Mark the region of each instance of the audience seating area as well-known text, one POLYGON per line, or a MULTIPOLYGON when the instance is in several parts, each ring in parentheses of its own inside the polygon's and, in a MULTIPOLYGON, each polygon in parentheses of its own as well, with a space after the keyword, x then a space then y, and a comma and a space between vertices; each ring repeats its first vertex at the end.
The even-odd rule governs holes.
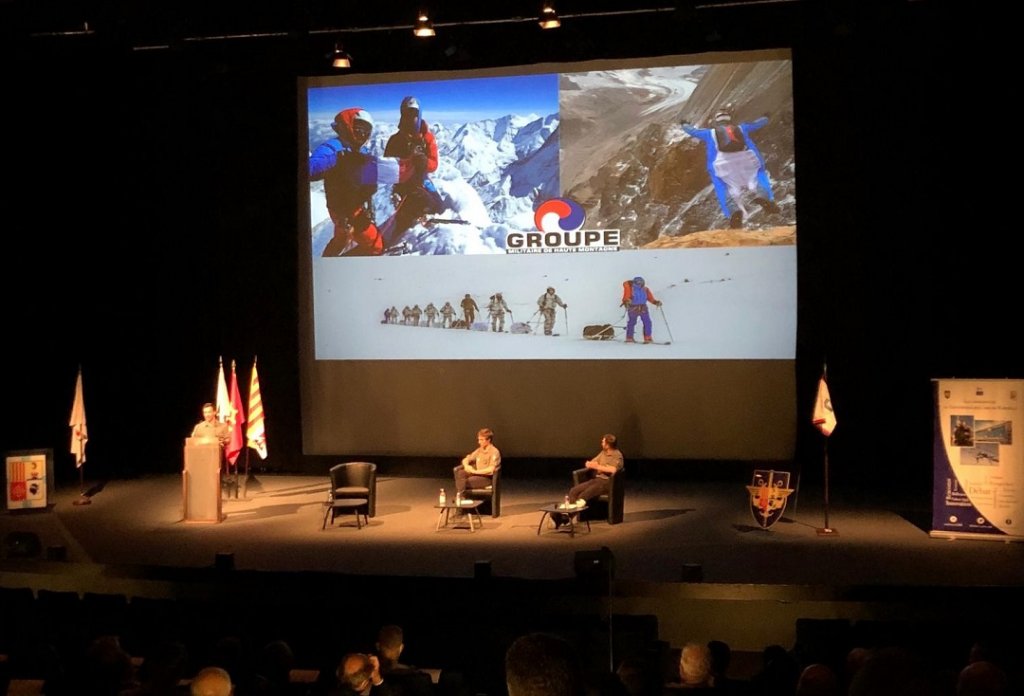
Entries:
MULTIPOLYGON (((405 628, 405 662, 433 671, 437 696, 503 696, 506 692, 503 665, 504 652, 517 636, 540 630, 558 635, 575 647, 594 694, 663 694, 679 679, 679 647, 660 639, 658 616, 603 614, 600 589, 580 585, 584 580, 551 584, 473 579, 310 577, 281 585, 246 573, 220 570, 209 585, 183 585, 175 598, 0 587, 0 693, 92 694, 139 695, 146 693, 186 694, 189 680, 201 667, 220 665, 232 673, 237 695, 266 694, 313 696, 330 692, 339 660, 346 652, 371 652, 379 627, 392 622, 405 628), (589 610, 560 613, 549 611, 558 594, 588 597, 594 602, 589 610), (484 602, 492 606, 482 627, 476 612, 465 610, 484 602), (646 672, 647 681, 626 678, 627 671, 646 672), (640 690, 627 691, 622 680, 635 684, 648 684, 640 690)), ((836 695, 876 693, 850 684, 851 655, 888 656, 892 680, 911 674, 938 696, 956 696, 957 677, 970 661, 988 660, 1006 675, 1008 694, 1024 693, 1020 657, 1024 640, 1000 626, 881 620, 809 619, 797 620, 794 646, 765 646, 762 653, 734 653, 727 673, 731 693, 786 696, 809 693, 796 685, 801 672, 812 663, 831 669, 843 687, 836 695)), ((731 636, 719 636, 721 643, 728 647, 731 636)))

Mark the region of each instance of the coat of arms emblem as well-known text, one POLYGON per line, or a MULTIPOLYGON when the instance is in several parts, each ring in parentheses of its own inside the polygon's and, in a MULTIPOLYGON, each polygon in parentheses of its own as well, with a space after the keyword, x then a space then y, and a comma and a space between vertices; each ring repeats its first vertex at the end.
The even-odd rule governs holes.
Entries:
POLYGON ((767 529, 773 525, 781 518, 786 507, 788 497, 794 490, 789 487, 790 479, 790 472, 767 470, 754 470, 751 485, 747 486, 750 497, 750 508, 755 520, 762 528, 767 529))

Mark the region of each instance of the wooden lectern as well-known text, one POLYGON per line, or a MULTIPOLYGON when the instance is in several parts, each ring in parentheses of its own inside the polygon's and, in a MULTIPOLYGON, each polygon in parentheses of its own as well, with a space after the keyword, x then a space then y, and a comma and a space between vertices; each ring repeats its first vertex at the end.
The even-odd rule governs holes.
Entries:
POLYGON ((196 438, 190 437, 185 439, 184 450, 184 466, 182 474, 183 492, 183 517, 186 522, 203 522, 218 523, 222 520, 221 509, 221 466, 223 451, 216 438, 196 438))

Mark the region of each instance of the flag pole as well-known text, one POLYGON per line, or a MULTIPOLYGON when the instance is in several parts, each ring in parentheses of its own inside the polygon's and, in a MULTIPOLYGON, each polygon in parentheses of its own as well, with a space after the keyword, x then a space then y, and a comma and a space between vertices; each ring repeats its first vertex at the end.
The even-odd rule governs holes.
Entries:
MULTIPOLYGON (((823 492, 824 514, 824 523, 822 527, 816 529, 816 535, 826 537, 834 537, 839 535, 838 531, 830 526, 829 511, 830 507, 829 494, 830 485, 829 476, 828 442, 831 431, 826 425, 819 425, 824 435, 823 450, 823 492)), ((827 363, 824 363, 820 384, 824 384, 827 394, 827 363)), ((831 405, 831 398, 829 395, 827 404, 820 404, 833 414, 833 426, 834 424, 834 412, 831 405)), ((816 400, 821 400, 820 392, 816 400)))
POLYGON ((79 471, 80 487, 80 494, 79 498, 75 499, 72 504, 76 506, 89 505, 91 504, 91 499, 87 494, 87 490, 84 484, 84 463, 78 467, 79 471))
POLYGON ((83 390, 82 367, 79 363, 74 400, 69 424, 72 429, 70 452, 75 456, 76 466, 79 472, 80 490, 80 497, 73 501, 73 505, 90 505, 91 501, 84 483, 84 467, 86 459, 85 453, 86 443, 88 439, 83 390))
POLYGON ((838 536, 838 531, 831 527, 829 521, 829 471, 828 448, 827 449, 828 440, 826 437, 823 446, 824 476, 824 526, 816 529, 817 536, 838 536))
MULTIPOLYGON (((247 500, 247 487, 249 475, 249 466, 250 448, 248 445, 248 432, 243 432, 243 440, 245 452, 245 473, 242 484, 242 498, 247 500)), ((250 384, 248 397, 247 410, 247 420, 252 417, 251 410, 251 395, 252 387, 251 383, 252 379, 250 374, 250 384)), ((253 363, 254 370, 258 357, 254 354, 253 363)), ((250 424, 247 421, 247 426, 250 424)))
MULTIPOLYGON (((264 422, 264 416, 257 370, 257 357, 254 355, 252 369, 250 375, 248 401, 247 427, 245 435, 246 446, 245 469, 245 486, 243 490, 247 491, 248 480, 252 475, 250 467, 250 449, 256 449, 261 459, 265 459, 267 455, 264 422)), ((253 476, 255 485, 259 483, 253 476)))

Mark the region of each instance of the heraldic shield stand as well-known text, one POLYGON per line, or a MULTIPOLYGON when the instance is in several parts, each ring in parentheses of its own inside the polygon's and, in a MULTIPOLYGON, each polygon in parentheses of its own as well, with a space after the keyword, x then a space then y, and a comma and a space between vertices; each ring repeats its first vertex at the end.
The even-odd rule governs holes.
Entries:
POLYGON ((767 529, 774 525, 782 516, 786 507, 788 497, 794 491, 790 486, 790 472, 767 470, 754 470, 751 485, 747 486, 750 496, 750 508, 753 516, 760 527, 767 529))

